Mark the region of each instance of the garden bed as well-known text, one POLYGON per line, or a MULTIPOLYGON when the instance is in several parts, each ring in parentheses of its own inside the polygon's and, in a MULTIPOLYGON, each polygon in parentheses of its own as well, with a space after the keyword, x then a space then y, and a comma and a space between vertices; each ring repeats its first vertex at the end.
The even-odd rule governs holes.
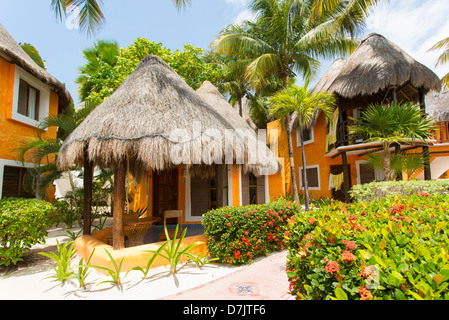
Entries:
POLYGON ((409 196, 391 196, 374 202, 349 204, 337 203, 294 217, 290 222, 287 237, 289 252, 287 263, 291 294, 298 299, 392 299, 396 300, 415 299, 449 299, 449 264, 448 247, 449 243, 448 220, 449 196, 422 193, 409 196))

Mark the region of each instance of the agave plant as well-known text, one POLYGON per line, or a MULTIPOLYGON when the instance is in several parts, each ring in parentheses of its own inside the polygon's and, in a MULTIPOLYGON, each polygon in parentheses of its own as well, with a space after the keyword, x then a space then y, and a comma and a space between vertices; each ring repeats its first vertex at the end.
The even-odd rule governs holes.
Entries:
MULTIPOLYGON (((203 243, 199 241, 191 244, 182 249, 181 250, 181 245, 185 237, 187 230, 187 228, 183 231, 178 241, 175 239, 171 240, 165 223, 164 224, 164 229, 167 240, 163 245, 161 250, 155 251, 150 250, 145 252, 151 252, 162 257, 168 261, 170 266, 170 273, 176 274, 178 270, 178 265, 181 260, 182 256, 188 256, 188 251, 197 246, 203 243)), ((174 234, 177 235, 179 230, 179 225, 177 225, 174 234)))
POLYGON ((61 246, 57 240, 57 245, 58 253, 50 252, 39 252, 39 254, 47 257, 55 261, 57 263, 53 269, 55 271, 55 275, 50 276, 46 278, 54 278, 54 281, 59 281, 63 284, 69 279, 74 277, 74 272, 71 266, 72 260, 76 252, 74 249, 74 242, 67 242, 61 246))

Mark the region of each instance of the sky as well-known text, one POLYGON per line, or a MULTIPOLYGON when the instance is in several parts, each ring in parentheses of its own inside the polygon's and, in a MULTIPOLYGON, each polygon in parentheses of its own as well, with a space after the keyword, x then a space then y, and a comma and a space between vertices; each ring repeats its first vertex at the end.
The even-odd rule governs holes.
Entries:
MULTIPOLYGON (((74 82, 78 74, 78 69, 83 63, 82 50, 93 45, 96 39, 116 40, 122 48, 129 46, 139 37, 159 42, 171 50, 182 49, 188 43, 206 50, 222 29, 230 24, 254 18, 253 14, 247 7, 248 0, 192 0, 192 5, 178 12, 171 0, 103 0, 103 6, 106 22, 92 38, 74 28, 73 19, 69 18, 61 22, 55 15, 50 6, 51 0, 1 0, 0 23, 4 26, 17 42, 27 42, 35 46, 46 63, 47 71, 66 85, 76 104, 79 103, 77 86, 74 82)), ((449 0, 382 0, 367 19, 365 32, 359 36, 362 38, 373 32, 379 33, 398 45, 411 56, 431 69, 440 77, 449 72, 449 64, 435 67, 435 63, 440 52, 427 52, 438 41, 449 36, 449 0)), ((320 72, 310 85, 314 85, 330 65, 332 61, 323 61, 320 72)))

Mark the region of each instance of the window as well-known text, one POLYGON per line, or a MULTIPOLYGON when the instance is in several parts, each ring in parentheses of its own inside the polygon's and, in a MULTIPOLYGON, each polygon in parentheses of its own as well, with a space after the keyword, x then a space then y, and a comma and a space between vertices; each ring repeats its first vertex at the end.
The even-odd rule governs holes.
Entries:
POLYGON ((39 127, 39 121, 48 116, 50 107, 50 88, 42 82, 19 67, 15 66, 14 92, 11 119, 36 127, 39 127))
POLYGON ((261 204, 265 203, 265 180, 264 176, 256 177, 254 174, 250 173, 248 174, 242 174, 241 178, 242 180, 242 186, 241 184, 242 192, 241 194, 242 198, 242 205, 257 204, 261 204))
POLYGON ((204 179, 197 177, 190 177, 191 210, 190 215, 192 217, 200 217, 208 211, 227 205, 228 199, 227 189, 228 187, 226 166, 222 165, 216 165, 215 170, 215 176, 208 179, 204 179))
MULTIPOLYGON (((308 188, 311 190, 321 190, 320 185, 320 180, 319 165, 314 165, 312 166, 307 166, 306 169, 307 178, 308 184, 308 188)), ((303 172, 303 168, 299 166, 299 173, 300 189, 304 189, 303 179, 302 178, 303 172)))
MULTIPOLYGON (((308 128, 310 129, 305 129, 303 130, 304 144, 306 145, 314 142, 314 132, 313 128, 308 128)), ((301 141, 299 131, 299 129, 298 128, 296 132, 297 140, 297 146, 300 147, 301 147, 301 141)))
POLYGON ((3 175, 2 194, 2 198, 14 197, 19 198, 29 198, 31 199, 36 197, 34 195, 26 191, 23 185, 24 177, 27 171, 27 168, 14 167, 5 165, 4 168, 3 175))
POLYGON ((40 95, 40 91, 32 86, 24 80, 20 79, 19 89, 18 106, 18 113, 25 116, 37 121, 39 120, 39 109, 40 95))

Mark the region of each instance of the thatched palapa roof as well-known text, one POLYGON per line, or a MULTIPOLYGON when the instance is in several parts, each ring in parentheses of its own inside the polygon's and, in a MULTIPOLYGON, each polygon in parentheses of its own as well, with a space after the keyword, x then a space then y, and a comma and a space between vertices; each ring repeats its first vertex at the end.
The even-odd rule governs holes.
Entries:
POLYGON ((415 60, 395 44, 378 34, 373 33, 364 39, 359 46, 351 55, 341 68, 338 75, 327 90, 344 98, 349 99, 366 96, 372 96, 380 93, 385 96, 390 88, 395 86, 397 90, 398 100, 419 101, 418 88, 424 88, 424 95, 431 91, 439 92, 441 89, 441 82, 437 75, 430 69, 415 60))
MULTIPOLYGON (((225 157, 227 150, 244 150, 244 169, 258 174, 263 168, 269 168, 276 172, 280 171, 280 164, 271 152, 269 161, 248 161, 259 151, 266 151, 266 145, 261 143, 245 143, 245 136, 236 133, 234 145, 232 139, 218 140, 213 137, 217 136, 224 137, 226 132, 232 132, 242 124, 225 108, 220 108, 221 102, 217 97, 209 98, 210 102, 217 101, 213 106, 200 97, 179 75, 157 56, 149 55, 143 59, 137 68, 109 98, 95 109, 66 140, 60 151, 58 162, 59 167, 66 168, 74 164, 81 167, 83 163, 84 148, 86 145, 89 159, 96 165, 103 167, 109 167, 114 163, 128 158, 135 171, 152 169, 163 170, 181 165, 185 165, 194 172, 197 167, 211 167, 207 156, 202 155, 202 151, 213 150, 218 151, 204 153, 225 157), (173 163, 173 154, 175 154, 177 161, 173 163)), ((253 130, 251 135, 246 138, 249 142, 254 141, 255 135, 253 130)), ((237 152, 232 152, 232 158, 235 164, 238 158, 237 152)), ((207 83, 200 92, 207 89, 207 83)))
POLYGON ((72 98, 66 87, 62 83, 49 73, 36 64, 7 31, 1 23, 0 25, 0 57, 5 58, 8 62, 16 64, 49 86, 59 96, 60 102, 63 108, 67 107, 72 102, 72 98))
POLYGON ((252 122, 247 113, 242 117, 238 114, 238 110, 232 106, 214 85, 210 81, 205 81, 201 86, 196 92, 197 94, 218 112, 220 113, 228 119, 233 122, 234 125, 239 128, 256 130, 257 126, 252 122))
POLYGON ((449 121, 449 91, 445 91, 440 93, 432 92, 426 96, 426 111, 429 117, 433 117, 435 121, 449 121))

